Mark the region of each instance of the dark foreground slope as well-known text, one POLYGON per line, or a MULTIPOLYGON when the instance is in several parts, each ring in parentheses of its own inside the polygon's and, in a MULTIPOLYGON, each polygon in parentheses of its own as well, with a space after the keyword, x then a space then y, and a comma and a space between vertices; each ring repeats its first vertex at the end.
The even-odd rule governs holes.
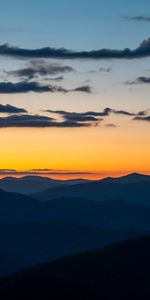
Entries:
POLYGON ((11 277, 0 281, 0 299, 52 299, 61 299, 70 300, 74 299, 78 300, 82 299, 105 299, 109 300, 124 299, 150 299, 150 290, 149 286, 150 276, 150 237, 146 237, 144 238, 130 240, 96 251, 82 254, 66 258, 42 265, 35 268, 26 270, 11 277))
POLYGON ((103 247, 107 245, 127 238, 136 236, 141 233, 130 231, 120 231, 101 228, 96 228, 92 226, 84 225, 69 221, 58 221, 60 222, 39 223, 41 222, 29 223, 21 223, 5 225, 0 225, 0 277, 4 277, 21 269, 25 268, 59 258, 84 251, 89 251, 94 249, 103 247))

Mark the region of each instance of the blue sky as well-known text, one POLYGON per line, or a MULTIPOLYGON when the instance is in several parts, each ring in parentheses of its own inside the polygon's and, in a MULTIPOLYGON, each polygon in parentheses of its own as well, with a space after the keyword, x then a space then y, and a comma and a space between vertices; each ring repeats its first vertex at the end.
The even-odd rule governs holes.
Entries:
POLYGON ((1 1, 0 20, 0 126, 3 148, 0 152, 0 167, 6 168, 64 168, 66 164, 67 168, 94 169, 109 174, 109 168, 114 171, 141 171, 150 172, 149 154, 150 150, 149 134, 150 114, 149 94, 150 84, 150 1, 146 0, 141 1, 137 0, 79 0, 45 0, 41 1, 29 0, 23 1, 19 0, 7 1, 1 1), (24 52, 23 48, 27 49, 28 54, 32 48, 34 53, 45 47, 55 48, 54 53, 59 47, 72 50, 76 53, 85 51, 94 53, 98 50, 107 49, 106 53, 134 53, 133 49, 144 49, 144 57, 122 59, 119 55, 115 58, 87 59, 73 59, 37 57, 33 55, 29 57, 11 54, 14 50, 24 52), (48 112, 45 110, 66 110, 66 116, 59 113, 48 112), (25 109, 26 113, 17 112, 17 108, 25 109), (70 112, 80 113, 77 115, 69 115, 70 112), (75 118, 74 123, 66 118, 75 118), (24 149, 24 135, 27 143, 24 149), (110 109, 109 114, 105 110, 108 106, 110 109), (10 108, 17 113, 9 112, 10 108), (40 126, 46 123, 47 128, 40 126), (127 48, 130 50, 121 51, 127 48), (91 112, 92 116, 86 113, 91 112), (145 40, 144 44, 140 45, 145 40))
POLYGON ((149 33, 149 25, 141 22, 128 22, 123 19, 123 16, 130 15, 147 15, 150 10, 150 3, 146 0, 142 1, 136 0, 131 1, 117 0, 110 1, 110 0, 103 1, 99 0, 84 0, 80 1, 64 0, 63 1, 57 0, 53 1, 49 0, 37 1, 33 0, 19 1, 17 0, 11 1, 5 0, 7 1, 1 1, 0 20, 0 27, 1 35, 0 39, 1 43, 8 42, 12 44, 27 47, 39 47, 45 45, 49 45, 57 47, 64 47, 78 49, 86 49, 106 47, 112 48, 123 47, 136 47, 140 41, 147 37, 149 33))

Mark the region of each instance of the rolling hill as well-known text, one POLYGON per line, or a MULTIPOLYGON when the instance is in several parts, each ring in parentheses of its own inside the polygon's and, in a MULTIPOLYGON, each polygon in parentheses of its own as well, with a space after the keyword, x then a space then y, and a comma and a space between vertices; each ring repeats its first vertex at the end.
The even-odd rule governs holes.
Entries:
POLYGON ((96 201, 109 201, 113 199, 120 199, 130 203, 134 203, 146 206, 150 206, 150 181, 145 181, 130 183, 120 183, 118 184, 115 182, 95 181, 92 182, 65 187, 58 187, 47 190, 40 193, 37 193, 32 196, 40 200, 45 201, 52 199, 56 199, 62 197, 66 198, 67 197, 85 198, 86 199, 96 201))
POLYGON ((0 241, 1 245, 0 250, 0 278, 23 268, 41 263, 72 254, 79 253, 82 251, 93 250, 91 249, 99 248, 117 241, 140 234, 140 233, 132 231, 111 230, 102 228, 97 228, 92 226, 80 224, 76 222, 66 221, 60 221, 56 222, 52 222, 46 223, 42 222, 26 223, 21 223, 6 225, 0 225, 0 241))
POLYGON ((82 183, 88 182, 88 180, 81 179, 63 180, 57 180, 46 177, 36 176, 26 176, 19 178, 11 177, 7 177, 0 179, 0 188, 8 192, 14 192, 19 193, 25 195, 29 195, 33 193, 41 192, 47 189, 54 188, 52 187, 67 186, 82 183))
POLYGON ((150 229, 150 208, 144 207, 138 205, 126 203, 125 201, 115 200, 104 202, 89 201, 84 199, 76 198, 66 198, 54 199, 49 201, 43 202, 28 196, 24 196, 19 194, 14 193, 10 193, 0 190, 0 224, 7 224, 29 222, 57 222, 67 220, 96 227, 103 228, 118 230, 149 231, 150 229))
POLYGON ((0 282, 0 299, 41 299, 45 300, 50 299, 75 299, 85 300, 90 299, 96 300, 101 299, 114 300, 118 299, 122 300, 129 299, 142 299, 146 300, 150 299, 149 279, 150 269, 150 236, 121 242, 96 251, 88 252, 77 255, 64 258, 20 272, 8 278, 2 279, 0 282))

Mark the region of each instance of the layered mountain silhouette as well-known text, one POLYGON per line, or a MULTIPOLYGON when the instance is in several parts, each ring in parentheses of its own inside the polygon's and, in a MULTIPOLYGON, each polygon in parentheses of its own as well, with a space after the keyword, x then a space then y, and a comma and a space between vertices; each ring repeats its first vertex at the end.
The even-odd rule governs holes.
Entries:
POLYGON ((150 206, 150 176, 143 175, 137 174, 132 174, 125 177, 114 179, 108 179, 97 181, 90 182, 82 184, 78 184, 66 187, 58 187, 46 190, 40 193, 37 193, 33 195, 36 198, 43 201, 60 198, 60 196, 65 198, 68 197, 81 197, 89 200, 100 201, 109 201, 113 199, 120 199, 126 201, 130 203, 134 203, 146 206, 150 206))
POLYGON ((119 299, 124 300, 129 299, 142 299, 146 300, 150 299, 149 279, 150 269, 150 236, 147 237, 124 241, 107 247, 102 249, 84 253, 77 255, 64 258, 20 272, 8 278, 2 279, 0 282, 0 299, 41 299, 45 300, 50 299, 80 299, 84 300, 91 299, 95 300, 100 299, 114 300, 119 299))
POLYGON ((115 183, 137 183, 146 182, 150 182, 150 176, 148 175, 136 173, 132 173, 130 174, 116 178, 110 177, 105 178, 101 180, 102 182, 115 183))
POLYGON ((150 185, 149 176, 138 174, 130 174, 130 175, 113 179, 109 178, 97 181, 91 181, 85 182, 82 180, 69 181, 65 186, 61 181, 61 186, 51 187, 41 192, 31 194, 31 190, 36 190, 38 185, 41 190, 39 181, 45 185, 47 178, 31 177, 26 177, 19 179, 23 184, 18 188, 19 184, 18 179, 6 178, 7 183, 10 179, 12 186, 15 181, 14 188, 27 189, 29 182, 31 187, 26 193, 26 195, 5 191, 0 188, 0 240, 1 244, 0 251, 0 277, 5 276, 23 268, 77 253, 102 247, 124 239, 150 234, 150 185))
POLYGON ((7 177, 0 179, 0 188, 6 190, 4 191, 20 193, 26 195, 28 195, 34 193, 41 192, 45 190, 50 188, 62 186, 67 186, 82 183, 88 182, 88 180, 84 179, 61 180, 57 180, 46 177, 36 176, 26 176, 19 178, 11 177, 7 177))
POLYGON ((77 198, 61 198, 43 202, 28 196, 15 193, 11 193, 0 190, 0 239, 1 243, 0 252, 0 276, 6 275, 25 267, 49 260, 75 253, 101 247, 126 238, 131 237, 144 235, 150 232, 150 208, 128 203, 120 200, 114 200, 103 202, 93 201, 77 198))
POLYGON ((57 222, 52 222, 46 223, 42 222, 24 223, 20 223, 8 225, 0 225, 0 240, 1 244, 0 251, 0 277, 5 276, 23 268, 41 263, 72 254, 94 249, 99 248, 112 243, 126 238, 135 236, 139 234, 138 232, 130 231, 111 230, 103 228, 98 228, 88 225, 79 224, 79 223, 71 221, 59 221, 57 222))
POLYGON ((105 202, 91 201, 85 199, 75 198, 64 198, 56 199, 44 202, 38 200, 28 196, 24 196, 19 194, 14 193, 10 193, 0 190, 0 224, 7 224, 27 222, 37 222, 62 221, 67 220, 77 222, 88 225, 97 227, 102 228, 125 230, 136 230, 141 231, 150 230, 150 208, 134 204, 130 204, 124 201, 118 200, 113 200, 105 202))
POLYGON ((116 178, 111 177, 105 178, 101 180, 93 181, 85 179, 80 179, 62 180, 58 180, 46 177, 36 176, 26 176, 19 178, 11 177, 7 177, 0 179, 0 188, 6 191, 11 192, 22 193, 20 194, 28 195, 45 191, 49 189, 60 187, 66 187, 78 184, 90 183, 100 183, 98 182, 105 183, 133 183, 150 182, 150 176, 142 174, 134 173, 128 175, 116 178))

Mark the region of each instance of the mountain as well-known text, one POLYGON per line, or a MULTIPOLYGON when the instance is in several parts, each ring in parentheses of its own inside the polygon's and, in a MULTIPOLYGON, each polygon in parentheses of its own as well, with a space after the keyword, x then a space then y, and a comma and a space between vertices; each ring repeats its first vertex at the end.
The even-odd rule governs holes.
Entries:
POLYGON ((19 178, 11 177, 7 177, 0 179, 0 188, 6 191, 10 192, 14 192, 26 195, 29 195, 35 193, 41 192, 47 189, 60 186, 67 186, 82 183, 88 182, 88 180, 84 179, 61 180, 57 180, 46 177, 36 176, 26 176, 19 178))
POLYGON ((150 231, 150 208, 144 207, 138 205, 126 203, 125 201, 115 200, 104 202, 89 201, 84 199, 76 198, 61 198, 44 202, 43 204, 47 212, 49 212, 49 218, 56 220, 69 219, 78 222, 102 228, 107 228, 116 230, 127 230, 150 231))
POLYGON ((64 198, 56 199, 44 202, 38 200, 30 197, 14 193, 10 193, 0 190, 0 224, 28 222, 40 221, 41 222, 52 221, 69 220, 98 227, 108 228, 112 229, 129 230, 150 230, 150 208, 143 207, 138 205, 126 203, 125 201, 115 200, 103 202, 93 201, 77 198, 64 198))
POLYGON ((136 173, 131 173, 133 174, 130 174, 116 178, 110 177, 105 178, 101 180, 101 182, 112 183, 137 183, 146 182, 150 182, 150 176, 148 175, 136 173))
POLYGON ((50 299, 81 300, 93 299, 94 300, 103 299, 111 300, 142 299, 146 300, 150 299, 149 279, 150 261, 150 236, 121 242, 102 249, 84 253, 64 258, 20 272, 10 277, 0 280, 0 300, 7 299, 41 299, 46 300, 50 299))
POLYGON ((81 224, 67 220, 69 221, 48 222, 20 223, 8 225, 0 225, 0 241, 1 245, 0 250, 0 277, 5 276, 23 268, 41 263, 65 256, 72 254, 79 253, 82 251, 93 250, 91 249, 99 248, 112 243, 129 237, 133 237, 139 234, 138 232, 130 231, 111 230, 102 228, 97 228, 92 226, 81 224))
POLYGON ((7 224, 27 222, 48 222, 52 221, 55 222, 59 222, 63 220, 68 220, 85 224, 96 227, 117 230, 127 230, 140 231, 144 232, 150 230, 150 208, 144 207, 138 205, 126 203, 125 201, 115 200, 103 202, 90 201, 85 199, 75 198, 66 198, 54 199, 49 201, 43 202, 33 198, 14 193, 10 193, 0 190, 0 224, 7 224))
MULTIPOLYGON (((54 188, 58 188, 67 187, 80 184, 90 184, 109 183, 138 183, 149 182, 150 184, 150 176, 134 173, 135 174, 131 174, 117 178, 107 178, 100 180, 95 181, 91 181, 86 179, 82 179, 60 180, 56 180, 51 178, 38 176, 26 176, 19 178, 11 177, 7 177, 0 179, 0 189, 2 189, 9 192, 14 192, 19 193, 24 195, 28 195, 35 194, 46 191, 47 194, 49 192, 45 190, 50 190, 54 188)), ((61 195, 60 193, 59 198, 61 195)))
POLYGON ((31 221, 38 216, 40 217, 42 214, 42 209, 41 202, 28 196, 15 193, 11 193, 0 190, 0 224, 9 223, 14 223, 27 221, 31 221))
POLYGON ((95 182, 90 182, 82 184, 78 184, 73 186, 63 187, 58 187, 47 190, 43 192, 32 195, 34 197, 40 200, 44 201, 52 199, 56 199, 62 197, 66 198, 69 197, 84 198, 89 200, 98 201, 108 201, 114 199, 120 199, 126 201, 130 203, 134 203, 146 206, 150 206, 150 182, 143 181, 135 183, 121 183, 117 184, 112 182, 94 181, 95 182))

